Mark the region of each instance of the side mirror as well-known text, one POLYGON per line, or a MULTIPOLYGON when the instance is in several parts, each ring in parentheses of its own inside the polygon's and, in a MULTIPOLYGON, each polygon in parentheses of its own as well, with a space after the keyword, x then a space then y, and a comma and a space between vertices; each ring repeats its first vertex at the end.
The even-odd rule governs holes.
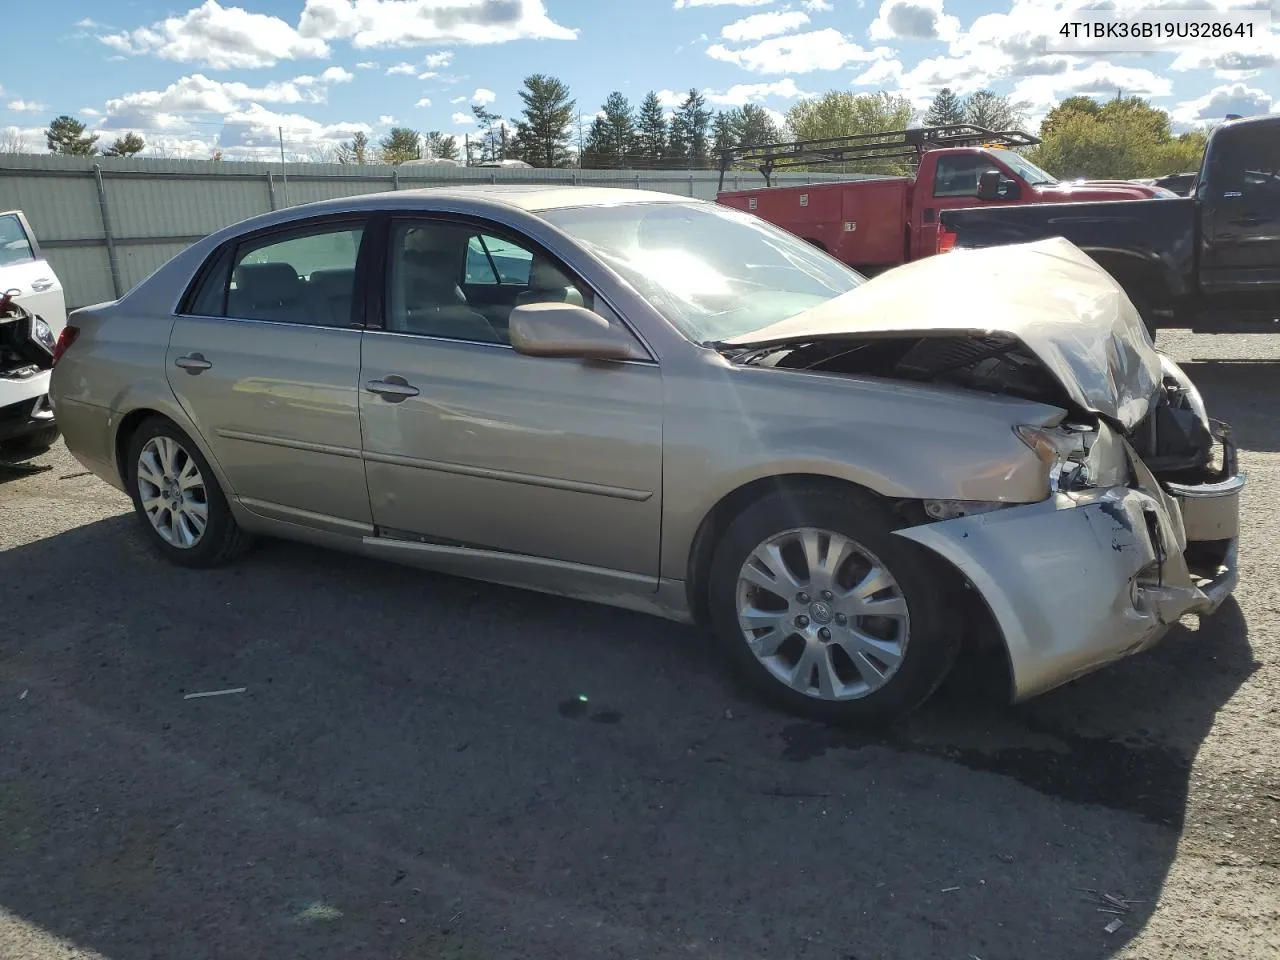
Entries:
POLYGON ((518 353, 529 356, 591 360, 618 360, 639 359, 640 355, 630 334, 613 326, 601 316, 580 306, 557 302, 523 304, 512 309, 509 321, 509 334, 512 347, 518 353))
POLYGON ((998 169, 990 169, 985 171, 980 175, 977 195, 979 200, 997 200, 1002 199, 1001 188, 1003 177, 998 169))

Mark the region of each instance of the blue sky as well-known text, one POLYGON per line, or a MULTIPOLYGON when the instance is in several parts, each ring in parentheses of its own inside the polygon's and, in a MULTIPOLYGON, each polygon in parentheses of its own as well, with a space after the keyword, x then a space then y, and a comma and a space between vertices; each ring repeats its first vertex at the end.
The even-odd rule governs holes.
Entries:
MULTIPOLYGON (((670 106, 691 85, 703 90, 718 109, 754 102, 781 113, 799 97, 832 89, 898 92, 922 106, 945 84, 964 92, 987 86, 1023 102, 1031 125, 1058 100, 1075 93, 1111 96, 1117 89, 1150 97, 1185 125, 1220 118, 1224 113, 1280 112, 1280 26, 1251 44, 1206 43, 1165 53, 1047 54, 1043 42, 1055 19, 1062 22, 1065 0, 548 0, 240 0, 92 2, 48 0, 25 9, 22 36, 48 42, 9 43, 0 72, 0 127, 7 141, 43 149, 42 129, 56 113, 71 113, 110 137, 132 128, 170 155, 207 156, 216 144, 230 157, 268 151, 281 125, 291 154, 331 146, 361 128, 375 137, 394 124, 465 134, 472 102, 511 116, 519 112, 516 90, 529 72, 552 73, 568 83, 587 122, 610 91, 618 88, 637 103, 648 89, 659 90, 670 106)), ((1270 11, 1280 25, 1280 0, 1087 0, 1091 5, 1116 8, 1247 7, 1270 11)))

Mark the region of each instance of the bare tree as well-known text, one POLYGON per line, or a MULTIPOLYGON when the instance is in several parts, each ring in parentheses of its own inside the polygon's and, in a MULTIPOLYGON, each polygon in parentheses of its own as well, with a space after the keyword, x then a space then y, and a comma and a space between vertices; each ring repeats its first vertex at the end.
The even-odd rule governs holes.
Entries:
POLYGON ((9 127, 0 132, 0 154, 26 154, 32 152, 30 142, 17 127, 9 127))
POLYGON ((337 151, 333 145, 321 143, 309 146, 304 154, 306 162, 325 164, 336 163, 340 162, 337 151))

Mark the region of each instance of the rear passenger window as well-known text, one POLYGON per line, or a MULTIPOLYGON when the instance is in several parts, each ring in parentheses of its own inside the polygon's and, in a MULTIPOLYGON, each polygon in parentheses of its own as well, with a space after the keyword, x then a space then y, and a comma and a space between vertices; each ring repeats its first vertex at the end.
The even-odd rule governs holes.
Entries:
POLYGON ((192 307, 202 315, 325 326, 347 326, 352 323, 356 265, 364 227, 344 223, 278 234, 239 244, 228 276, 226 269, 212 271, 204 287, 197 292, 192 307))

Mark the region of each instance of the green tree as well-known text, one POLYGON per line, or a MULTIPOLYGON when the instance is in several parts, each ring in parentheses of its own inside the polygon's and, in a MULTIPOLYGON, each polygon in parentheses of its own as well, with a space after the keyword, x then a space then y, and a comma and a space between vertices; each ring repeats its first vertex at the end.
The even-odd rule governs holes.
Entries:
POLYGON ((609 95, 603 105, 601 113, 593 122, 583 149, 582 166, 589 168, 626 168, 637 148, 636 135, 636 122, 633 110, 628 100, 622 93, 615 91, 609 95))
POLYGON ((110 147, 103 151, 103 156, 112 157, 131 157, 145 149, 145 141, 141 136, 131 131, 123 136, 116 138, 110 147))
POLYGON ((733 122, 740 143, 749 144, 775 143, 781 140, 783 136, 772 116, 761 106, 754 104, 749 104, 733 111, 733 122))
POLYGON ((381 140, 379 144, 381 158, 384 163, 395 165, 410 160, 422 158, 422 146, 421 137, 418 131, 405 127, 394 127, 381 140))
POLYGON ((735 111, 721 111, 716 113, 711 126, 713 144, 712 149, 717 159, 721 152, 734 146, 739 143, 738 126, 735 122, 735 111))
POLYGON ((924 118, 925 126, 934 126, 956 124, 965 122, 965 106, 963 100, 948 87, 944 87, 937 94, 931 104, 924 118))
POLYGON ((361 131, 356 131, 351 140, 341 143, 336 150, 337 163, 344 164, 362 165, 374 162, 367 135, 361 131))
POLYGON ((533 74, 526 78, 519 95, 524 105, 521 118, 514 121, 516 130, 511 152, 532 166, 544 168, 569 166, 570 124, 573 118, 576 102, 570 98, 568 87, 560 79, 544 74, 533 74))
POLYGON ((708 166, 710 141, 709 137, 712 113, 706 104, 705 96, 692 87, 671 120, 669 140, 670 166, 691 169, 702 169, 708 166))
POLYGON ((1126 179, 1156 177, 1199 168, 1207 136, 1206 130, 1191 131, 1174 138, 1168 114, 1138 98, 1117 99, 1104 104, 1088 105, 1078 98, 1075 103, 1065 101, 1047 115, 1040 131, 1042 142, 1029 153, 1029 159, 1053 174, 1065 179, 1126 179))
POLYGON ((639 159, 638 164, 647 167, 657 167, 663 162, 667 144, 668 131, 660 100, 655 91, 649 91, 641 104, 637 120, 636 151, 639 159))
MULTIPOLYGON (((806 140, 900 131, 907 127, 913 114, 912 104, 906 98, 882 91, 871 94, 831 91, 819 97, 800 100, 789 109, 786 116, 787 125, 796 140, 806 140)), ((859 172, 899 175, 907 172, 908 166, 901 161, 871 159, 848 165, 823 164, 822 169, 829 172, 848 172, 841 169, 846 166, 859 172)))
POLYGON ((508 142, 506 125, 500 114, 486 109, 482 105, 472 104, 472 112, 481 131, 480 144, 480 162, 486 162, 506 159, 508 142))
POLYGON ((434 159, 458 160, 460 152, 456 137, 449 135, 444 135, 439 131, 429 131, 425 136, 425 145, 427 156, 434 159))
POLYGON ((60 115, 53 120, 45 132, 48 148, 53 153, 69 155, 88 156, 98 153, 96 144, 99 138, 96 134, 86 135, 85 124, 68 115, 60 115))
POLYGON ((1101 110, 1101 105, 1093 98, 1086 95, 1075 95, 1067 98, 1050 110, 1041 123, 1039 135, 1042 139, 1048 136, 1067 119, 1073 114, 1084 114, 1088 116, 1097 117, 1101 110))
POLYGON ((1008 97, 1000 96, 989 90, 980 90, 966 98, 964 105, 964 122, 987 128, 996 131, 1003 131, 1017 129, 1025 122, 1020 105, 1012 103, 1008 97))

